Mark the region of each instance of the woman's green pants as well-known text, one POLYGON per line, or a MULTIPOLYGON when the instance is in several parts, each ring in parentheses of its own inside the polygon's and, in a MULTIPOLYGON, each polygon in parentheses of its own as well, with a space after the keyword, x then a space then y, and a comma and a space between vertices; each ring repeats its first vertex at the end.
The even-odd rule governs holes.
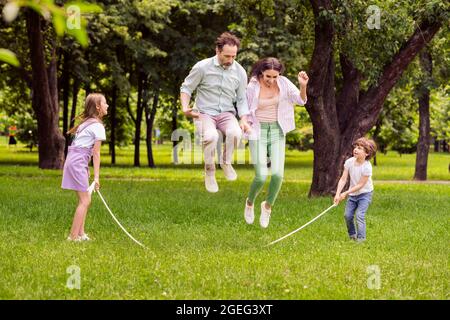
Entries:
POLYGON ((284 174, 285 150, 286 138, 277 122, 273 122, 269 123, 260 123, 261 128, 259 140, 249 140, 251 156, 251 160, 254 166, 256 175, 251 185, 250 191, 247 199, 252 203, 254 203, 258 194, 263 187, 266 180, 269 175, 269 170, 271 177, 268 192, 267 201, 272 207, 281 188, 284 174), (267 156, 270 160, 270 168, 268 168, 267 156))

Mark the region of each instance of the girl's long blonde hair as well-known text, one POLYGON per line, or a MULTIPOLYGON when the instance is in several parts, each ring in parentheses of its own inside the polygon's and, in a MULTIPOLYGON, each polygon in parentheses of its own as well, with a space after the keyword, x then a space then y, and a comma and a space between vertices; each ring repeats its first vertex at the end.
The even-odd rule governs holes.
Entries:
POLYGON ((76 133, 80 125, 84 123, 86 121, 91 118, 94 118, 101 120, 102 115, 100 115, 97 109, 97 106, 101 105, 102 99, 105 99, 104 95, 99 93, 91 93, 86 97, 85 104, 85 108, 82 114, 76 117, 76 119, 81 119, 80 123, 72 128, 66 133, 68 134, 72 134, 76 133))

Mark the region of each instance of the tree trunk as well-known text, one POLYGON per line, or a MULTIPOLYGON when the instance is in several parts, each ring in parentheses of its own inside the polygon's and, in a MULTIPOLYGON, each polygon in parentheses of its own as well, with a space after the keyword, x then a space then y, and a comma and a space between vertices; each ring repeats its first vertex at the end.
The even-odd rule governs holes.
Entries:
POLYGON ((159 88, 156 88, 155 93, 153 97, 153 102, 151 112, 149 109, 147 101, 145 104, 146 116, 146 127, 147 132, 146 136, 147 152, 148 166, 152 168, 156 168, 153 156, 152 147, 152 138, 153 126, 156 113, 159 100, 159 88))
POLYGON ((75 78, 73 82, 72 93, 72 105, 70 119, 70 128, 74 127, 75 123, 76 113, 77 101, 80 84, 79 80, 75 78))
POLYGON ((41 30, 42 22, 40 15, 32 10, 27 10, 26 17, 28 37, 30 48, 30 56, 32 72, 32 105, 36 115, 38 126, 39 160, 39 167, 43 169, 62 169, 64 161, 64 147, 65 143, 64 138, 59 129, 59 110, 57 90, 56 61, 55 51, 54 47, 51 57, 51 61, 47 70, 45 59, 45 54, 43 34, 41 30))
POLYGON ((67 130, 68 132, 68 110, 69 102, 70 78, 70 74, 68 60, 68 54, 64 54, 64 58, 62 74, 62 88, 63 110, 63 133, 65 137, 67 130))
MULTIPOLYGON (((69 128, 73 128, 75 124, 76 113, 77 101, 80 84, 78 79, 74 78, 73 80, 72 93, 72 104, 71 111, 70 115, 69 128)), ((67 156, 68 148, 70 141, 71 143, 70 139, 66 139, 65 148, 65 157, 67 156)))
POLYGON ((313 179, 308 196, 318 196, 334 194, 339 178, 343 170, 343 163, 352 153, 352 144, 356 139, 365 135, 375 124, 379 116, 386 97, 392 88, 400 78, 403 72, 421 49, 430 41, 441 26, 440 21, 423 21, 409 39, 385 66, 377 84, 370 86, 366 92, 361 92, 360 84, 361 76, 359 72, 346 57, 344 53, 340 53, 340 60, 343 76, 345 80, 336 100, 335 92, 333 36, 335 31, 332 20, 319 15, 322 10, 332 10, 331 0, 310 0, 315 18, 315 43, 310 70, 310 82, 308 86, 308 102, 306 108, 309 114, 313 125, 314 147, 314 164, 313 179))
POLYGON ((141 72, 139 72, 138 81, 138 94, 137 107, 135 127, 134 150, 134 166, 140 167, 140 143, 141 127, 144 107, 143 109, 143 101, 145 98, 143 93, 145 90, 146 82, 144 74, 141 72))
POLYGON ((110 117, 109 115, 111 125, 111 129, 110 144, 109 143, 111 158, 111 163, 113 166, 116 162, 115 145, 115 130, 117 123, 116 115, 117 93, 117 86, 113 85, 111 98, 110 117))
MULTIPOLYGON (((174 103, 172 109, 172 132, 174 132, 177 128, 177 114, 178 110, 177 101, 177 96, 178 92, 176 92, 173 97, 174 101, 174 103)), ((174 164, 178 164, 178 153, 176 147, 176 146, 178 142, 177 141, 173 141, 173 149, 172 151, 174 164)))
POLYGON ((62 79, 61 84, 62 88, 63 110, 63 134, 65 138, 65 142, 64 155, 66 158, 68 148, 69 138, 67 134, 69 123, 69 100, 70 82, 69 59, 69 55, 66 51, 63 56, 62 79))
POLYGON ((430 145, 430 112, 429 108, 430 98, 430 92, 429 88, 432 78, 432 58, 430 53, 425 47, 420 54, 420 62, 424 76, 421 84, 419 84, 419 96, 418 100, 419 106, 419 139, 417 147, 415 172, 413 180, 427 180, 427 164, 430 145))
POLYGON ((130 94, 128 94, 126 100, 126 105, 127 111, 135 126, 136 126, 136 120, 131 110, 130 103, 130 94))
MULTIPOLYGON (((334 79, 335 65, 333 57, 333 48, 332 44, 335 31, 331 20, 321 20, 321 23, 317 22, 315 26, 315 47, 313 53, 313 57, 309 73, 310 81, 308 88, 308 102, 306 108, 310 116, 313 126, 313 133, 314 143, 313 148, 314 156, 312 184, 309 192, 309 196, 318 196, 331 193, 340 173, 339 169, 335 164, 339 163, 339 149, 340 133, 338 123, 338 117, 336 111, 336 100, 334 90, 334 79)), ((331 11, 331 5, 330 1, 311 1, 313 7, 314 15, 318 17, 320 10, 324 8, 331 11)))
MULTIPOLYGON (((380 116, 377 121, 375 127, 374 132, 372 138, 379 147, 378 139, 381 131, 382 123, 383 121, 381 116, 380 116)), ((375 155, 373 159, 373 162, 374 166, 377 166, 377 156, 375 155)))

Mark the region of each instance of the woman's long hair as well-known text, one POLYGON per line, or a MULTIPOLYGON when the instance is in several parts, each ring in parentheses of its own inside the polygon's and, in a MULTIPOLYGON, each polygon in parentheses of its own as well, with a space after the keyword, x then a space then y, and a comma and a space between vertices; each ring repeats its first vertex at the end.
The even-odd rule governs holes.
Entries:
POLYGON ((86 97, 85 104, 85 108, 82 114, 76 117, 76 119, 81 119, 80 123, 72 128, 66 133, 68 134, 72 134, 76 133, 78 128, 82 124, 87 120, 91 118, 96 118, 100 119, 98 109, 97 111, 97 106, 99 106, 104 98, 105 98, 103 94, 97 93, 91 93, 86 97))
POLYGON ((284 65, 276 58, 272 57, 269 57, 258 60, 252 67, 251 74, 251 77, 255 77, 259 80, 262 76, 264 71, 269 70, 273 70, 278 71, 281 75, 284 71, 284 65))

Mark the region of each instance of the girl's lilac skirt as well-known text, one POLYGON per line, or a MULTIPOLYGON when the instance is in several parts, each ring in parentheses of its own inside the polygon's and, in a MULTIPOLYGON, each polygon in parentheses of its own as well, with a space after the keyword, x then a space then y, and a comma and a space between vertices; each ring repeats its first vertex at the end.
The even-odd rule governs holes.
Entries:
POLYGON ((68 153, 64 166, 62 183, 61 187, 64 189, 86 192, 89 186, 89 162, 92 155, 92 149, 72 146, 69 146, 68 153))

